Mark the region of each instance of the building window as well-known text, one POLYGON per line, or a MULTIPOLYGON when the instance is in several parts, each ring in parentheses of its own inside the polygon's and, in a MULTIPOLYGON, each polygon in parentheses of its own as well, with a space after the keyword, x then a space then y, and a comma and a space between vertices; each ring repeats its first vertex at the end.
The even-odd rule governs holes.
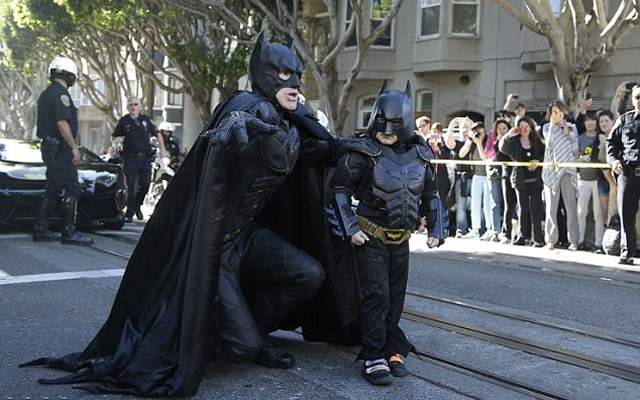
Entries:
POLYGON ((419 116, 427 116, 431 118, 433 109, 434 99, 434 93, 430 91, 423 91, 418 93, 417 97, 418 103, 415 112, 416 117, 419 116))
MULTIPOLYGON (((389 13, 391 9, 391 0, 371 0, 371 7, 368 32, 369 34, 378 27, 389 13)), ((372 46, 383 47, 392 47, 392 35, 394 22, 392 21, 382 34, 373 42, 372 46)), ((344 27, 345 33, 348 28, 353 11, 348 1, 345 1, 345 14, 344 27)), ((355 47, 357 43, 355 29, 353 33, 347 40, 345 47, 355 47)), ((363 36, 368 36, 365 31, 363 36)), ((366 31, 366 25, 363 29, 366 31)))
POLYGON ((368 126, 371 115, 373 108, 373 106, 378 96, 368 96, 370 97, 365 97, 360 100, 358 104, 358 129, 364 129, 368 126))
MULTIPOLYGON (((167 104, 169 105, 182 106, 182 93, 176 93, 169 91, 167 98, 167 104)), ((181 82, 180 82, 174 78, 169 77, 168 86, 173 89, 181 89, 182 87, 181 82)))
POLYGON ((550 0, 550 3, 553 15, 557 18, 560 16, 561 12, 561 0, 550 0))
POLYGON ((426 111, 431 112, 433 108, 433 96, 434 98, 433 92, 422 92, 420 95, 419 100, 420 98, 419 109, 422 111, 426 111))
MULTIPOLYGON (((391 9, 391 0, 372 0, 371 15, 370 19, 371 31, 375 30, 389 13, 391 9)), ((390 47, 392 46, 393 20, 387 27, 385 31, 377 38, 373 44, 373 46, 390 47)))
POLYGON ((323 60, 327 53, 328 44, 327 46, 328 38, 327 33, 330 29, 330 21, 328 13, 322 13, 314 16, 310 21, 311 28, 310 31, 310 43, 315 60, 319 61, 323 60))
POLYGON ((452 34, 457 35, 470 36, 474 36, 478 35, 479 8, 478 4, 479 0, 453 0, 452 25, 452 34))
MULTIPOLYGON (((344 3, 346 4, 345 18, 345 32, 348 30, 350 23, 351 18, 353 11, 348 1, 344 3)), ((346 47, 355 47, 357 43, 356 38, 356 33, 355 28, 353 32, 351 35, 347 40, 345 46, 346 47)), ((354 18, 354 20, 354 25, 356 22, 354 18)))
POLYGON ((439 34, 440 10, 441 0, 421 0, 421 15, 420 36, 426 36, 437 35, 439 34))
MULTIPOLYGON (((555 18, 559 18, 560 17, 565 3, 564 0, 549 0, 550 5, 552 13, 555 18)), ((584 8, 588 16, 593 10, 593 4, 592 0, 582 0, 584 8)), ((608 15, 610 2, 604 2, 603 7, 604 5, 605 15, 608 15)), ((528 6, 524 3, 524 9, 528 12, 531 17, 533 16, 528 6)))

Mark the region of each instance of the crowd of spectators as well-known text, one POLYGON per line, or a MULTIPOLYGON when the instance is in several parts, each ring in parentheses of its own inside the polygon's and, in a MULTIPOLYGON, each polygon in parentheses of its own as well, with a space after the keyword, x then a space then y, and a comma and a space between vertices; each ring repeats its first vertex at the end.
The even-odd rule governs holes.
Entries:
POLYGON ((592 110, 593 99, 589 93, 576 115, 571 115, 562 101, 556 99, 548 105, 544 119, 537 122, 527 114, 525 104, 518 102, 511 112, 511 104, 520 97, 516 94, 509 94, 503 109, 496 112, 494 124, 489 129, 481 122, 464 115, 453 118, 444 131, 440 122, 433 122, 425 115, 416 120, 417 134, 422 135, 432 149, 436 160, 451 160, 436 164, 439 196, 451 213, 450 232, 456 237, 524 246, 543 247, 547 249, 566 248, 572 251, 583 250, 603 254, 603 235, 611 218, 618 218, 616 202, 617 184, 610 168, 585 165, 591 163, 602 164, 607 162, 606 141, 618 117, 627 110, 627 103, 634 83, 622 83, 617 90, 610 109, 592 110), (516 162, 528 163, 524 165, 488 165, 482 161, 516 162), (547 165, 547 163, 584 163, 585 167, 547 165))

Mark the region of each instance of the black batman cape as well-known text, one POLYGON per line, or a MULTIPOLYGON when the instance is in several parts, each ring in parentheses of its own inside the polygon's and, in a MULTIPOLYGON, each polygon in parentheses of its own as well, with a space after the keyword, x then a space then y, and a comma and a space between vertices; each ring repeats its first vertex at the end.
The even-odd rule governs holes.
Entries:
MULTIPOLYGON (((226 202, 225 146, 210 140, 210 135, 201 134, 157 205, 129 261, 108 319, 95 337, 83 352, 69 354, 61 358, 43 358, 22 365, 44 365, 74 373, 59 379, 39 381, 50 384, 83 383, 77 388, 92 392, 114 392, 149 397, 187 397, 195 394, 212 354, 216 354, 218 334, 216 321, 218 277, 226 202)), ((344 258, 339 254, 342 245, 330 236, 323 209, 328 199, 328 178, 332 169, 317 160, 313 163, 304 163, 304 151, 293 173, 260 216, 260 221, 319 260, 325 269, 326 280, 316 297, 290 315, 283 327, 291 329, 301 326, 306 340, 353 344, 359 343, 358 293, 349 251, 344 258)), ((300 106, 288 118, 298 126, 302 141, 336 141, 315 120, 305 107, 300 106)), ((239 92, 217 107, 203 133, 214 127, 231 111, 241 111, 267 99, 252 92, 239 92)))

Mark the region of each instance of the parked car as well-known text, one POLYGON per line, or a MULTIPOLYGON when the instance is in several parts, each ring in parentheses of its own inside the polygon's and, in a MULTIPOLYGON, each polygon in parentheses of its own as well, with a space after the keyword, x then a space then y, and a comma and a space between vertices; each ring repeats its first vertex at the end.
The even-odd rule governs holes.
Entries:
MULTIPOLYGON (((35 218, 41 197, 45 194, 46 176, 46 168, 41 157, 39 141, 0 138, 0 222, 35 218)), ((101 226, 110 229, 122 229, 124 222, 124 209, 126 205, 126 180, 121 166, 105 162, 96 154, 80 146, 80 160, 78 166, 78 178, 81 185, 81 194, 78 200, 78 213, 77 224, 81 226, 97 227, 101 226)), ((54 210, 52 218, 60 218, 60 204, 54 210)))

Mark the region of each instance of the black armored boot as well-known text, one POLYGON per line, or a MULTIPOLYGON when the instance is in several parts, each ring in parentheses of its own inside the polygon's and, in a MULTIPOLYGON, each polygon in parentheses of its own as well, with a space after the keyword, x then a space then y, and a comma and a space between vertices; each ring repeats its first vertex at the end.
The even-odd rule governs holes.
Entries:
POLYGON ((77 204, 77 197, 67 197, 63 199, 63 229, 60 243, 67 244, 90 245, 94 243, 93 239, 84 237, 76 230, 75 223, 77 204))
POLYGON ((60 235, 54 233, 49 230, 49 219, 54 206, 56 205, 57 198, 49 196, 45 196, 41 201, 36 219, 34 223, 33 232, 32 234, 34 242, 43 242, 56 241, 60 240, 60 235))
POLYGON ((293 355, 283 350, 276 347, 264 340, 263 339, 262 345, 254 361, 256 364, 271 368, 289 369, 295 365, 295 359, 293 355))

